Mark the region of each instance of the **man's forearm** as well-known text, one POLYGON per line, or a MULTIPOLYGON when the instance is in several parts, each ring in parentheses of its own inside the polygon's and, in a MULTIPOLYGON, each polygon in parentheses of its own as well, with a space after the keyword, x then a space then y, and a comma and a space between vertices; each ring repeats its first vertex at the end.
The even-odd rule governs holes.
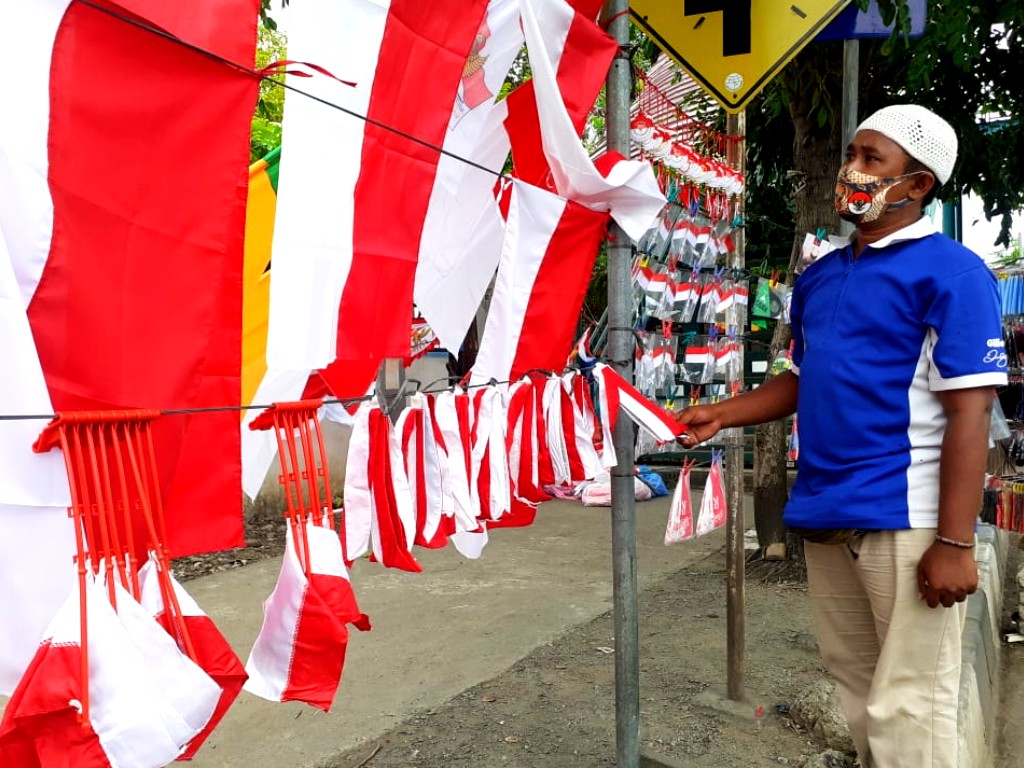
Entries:
POLYGON ((940 462, 940 488, 938 534, 959 541, 968 542, 973 540, 975 522, 980 509, 981 497, 988 452, 988 440, 992 394, 991 390, 984 390, 977 396, 960 397, 952 401, 944 396, 943 401, 947 416, 947 424, 942 444, 940 462))
POLYGON ((722 401, 714 406, 723 428, 754 425, 773 421, 790 415, 796 411, 799 377, 788 370, 771 379, 764 384, 748 393, 722 401))

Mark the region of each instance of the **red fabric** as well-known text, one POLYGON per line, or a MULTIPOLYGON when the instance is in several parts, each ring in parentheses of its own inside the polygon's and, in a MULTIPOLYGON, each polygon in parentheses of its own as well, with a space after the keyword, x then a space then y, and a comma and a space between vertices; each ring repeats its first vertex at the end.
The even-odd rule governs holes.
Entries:
MULTIPOLYGON (((480 421, 478 417, 481 401, 488 391, 484 388, 480 388, 473 395, 472 411, 474 415, 474 419, 470 441, 470 445, 476 445, 479 439, 483 439, 488 441, 481 458, 477 482, 477 491, 480 507, 477 511, 479 519, 490 521, 498 510, 491 510, 490 453, 490 445, 488 437, 479 435, 480 421)), ((492 412, 492 418, 497 418, 498 414, 492 412)))
MULTIPOLYGON (((557 65, 556 79, 567 110, 578 135, 582 134, 589 113, 605 80, 612 61, 617 51, 617 42, 592 21, 596 13, 594 0, 578 0, 572 3, 576 11, 557 65)), ((542 142, 533 82, 528 81, 507 96, 508 110, 505 126, 511 142, 515 176, 536 186, 555 191, 546 158, 541 148, 542 142)))
POLYGON ((110 768, 110 764, 96 734, 90 724, 81 724, 71 701, 81 701, 81 647, 74 644, 54 644, 48 641, 41 645, 6 707, 0 729, 0 765, 21 768, 110 768))
MULTIPOLYGON (((54 206, 53 235, 47 264, 28 312, 54 409, 189 408, 237 404, 241 397, 241 290, 250 121, 259 89, 257 80, 81 3, 70 4, 56 37, 50 77, 49 180, 54 206)), ((238 414, 223 412, 162 418, 153 428, 172 556, 243 546, 238 414)), ((258 0, 238 0, 182 6, 165 0, 126 0, 123 5, 137 14, 158 19, 184 40, 199 42, 249 65, 254 59, 258 0)))
POLYGON ((518 378, 530 369, 561 370, 572 347, 578 319, 600 243, 604 236, 609 216, 608 212, 596 212, 570 201, 566 206, 555 232, 549 242, 530 295, 511 372, 511 378, 518 378))
POLYGON ((420 409, 413 409, 406 420, 402 437, 402 445, 406 471, 409 476, 414 478, 416 492, 413 500, 416 516, 416 532, 414 544, 430 548, 437 548, 445 544, 446 540, 436 543, 426 539, 425 534, 427 507, 427 494, 425 465, 424 414, 420 409), (411 466, 409 461, 410 447, 415 451, 415 464, 411 466))
POLYGON ((593 443, 598 450, 602 444, 603 436, 601 426, 596 414, 590 388, 590 383, 585 376, 580 375, 575 378, 573 383, 574 389, 574 398, 577 404, 584 413, 590 413, 591 423, 594 423, 594 431, 591 437, 593 443))
MULTIPOLYGON (((325 368, 312 375, 303 394, 303 399, 314 397, 322 397, 329 393, 333 397, 343 400, 361 398, 365 396, 375 379, 382 357, 373 357, 362 360, 336 360, 325 368)), ((354 403, 348 409, 353 414, 359 403, 354 403)))
POLYGON ((535 387, 531 384, 516 389, 513 393, 508 406, 508 425, 506 437, 506 447, 509 452, 514 442, 516 426, 521 423, 521 434, 520 463, 517 474, 510 478, 513 488, 510 510, 498 520, 489 523, 488 528, 519 527, 531 525, 534 521, 536 514, 536 504, 552 499, 532 481, 532 470, 535 460, 531 437, 534 421, 535 408, 533 399, 535 387))
POLYGON ((438 151, 400 136, 396 131, 405 132, 432 146, 442 146, 466 61, 487 8, 487 0, 393 0, 388 12, 370 100, 362 150, 361 172, 355 188, 354 251, 351 267, 341 298, 338 326, 338 358, 362 360, 377 357, 407 357, 410 352, 409 320, 412 316, 413 286, 421 235, 439 157, 438 151))
POLYGON ((555 484, 554 469, 550 449, 548 443, 546 419, 544 409, 543 397, 546 381, 541 378, 534 378, 533 393, 534 419, 533 430, 536 436, 538 477, 539 484, 542 488, 555 484))
MULTIPOLYGON (((440 548, 446 545, 449 537, 456 532, 454 516, 454 510, 442 510, 443 514, 441 516, 437 531, 430 541, 419 545, 429 548, 440 548)), ((446 452, 446 445, 443 436, 434 416, 435 402, 435 395, 427 395, 426 398, 432 435, 437 447, 438 451, 446 452)))
POLYGON ((390 426, 386 415, 377 408, 370 412, 370 446, 369 469, 381 550, 382 565, 412 572, 422 572, 422 568, 403 543, 404 535, 402 524, 397 512, 390 457, 388 446, 390 426))
POLYGON ((369 629, 368 619, 360 613, 349 580, 341 576, 314 573, 310 575, 299 616, 287 685, 281 697, 281 701, 301 701, 325 711, 329 710, 341 680, 349 634, 347 624, 351 622, 361 629, 369 629))
POLYGON ((570 479, 574 482, 580 482, 587 479, 585 469, 576 444, 576 428, 573 401, 564 387, 560 385, 559 394, 561 401, 561 419, 569 463, 570 479))
MULTIPOLYGON (((185 616, 184 621, 196 656, 194 660, 222 689, 218 704, 206 726, 190 743, 179 760, 191 760, 222 719, 239 694, 248 676, 242 663, 220 631, 208 616, 185 616)), ((173 637, 176 633, 165 612, 156 618, 173 637)))

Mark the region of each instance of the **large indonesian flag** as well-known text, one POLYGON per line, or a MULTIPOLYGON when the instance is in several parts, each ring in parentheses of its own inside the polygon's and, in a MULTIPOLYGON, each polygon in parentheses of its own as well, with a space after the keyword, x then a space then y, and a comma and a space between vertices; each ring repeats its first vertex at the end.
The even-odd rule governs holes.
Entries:
POLYGON ((286 98, 276 227, 274 237, 268 360, 270 369, 309 371, 324 368, 334 360, 369 360, 407 356, 417 257, 440 156, 436 147, 442 146, 470 54, 487 7, 487 0, 390 0, 312 0, 294 5, 289 22, 289 59, 314 62, 355 87, 327 77, 289 79, 289 83, 331 104, 290 93, 286 98))
MULTIPOLYGON (((175 37, 250 68, 254 59, 258 0, 122 0, 92 4, 62 0, 7 4, 7 21, 19 31, 5 45, 19 69, 5 90, 5 113, 17 118, 0 121, 0 351, 5 362, 0 382, 0 413, 44 414, 62 410, 137 407, 188 408, 239 404, 242 244, 249 125, 257 93, 257 80, 169 39, 175 37), (189 174, 174 172, 187 161, 189 174)), ((33 585, 33 594, 6 588, 0 595, 0 691, 10 692, 66 593, 74 545, 66 508, 69 501, 60 454, 32 455, 30 445, 42 422, 5 422, 0 429, 0 582, 33 585)), ((171 548, 175 556, 242 544, 237 413, 167 416, 154 431, 171 548)))
MULTIPOLYGON (((258 0, 205 0, 184 5, 174 0, 126 0, 98 5, 62 0, 40 0, 12 5, 8 20, 19 30, 7 49, 20 63, 5 103, 15 119, 0 126, 0 224, 28 316, 53 407, 58 410, 137 408, 184 409, 239 404, 242 253, 250 122, 257 94, 257 79, 182 45, 173 37, 250 68, 254 59, 258 0), (189 174, 172 172, 187 157, 189 174)), ((238 416, 225 411, 162 418, 154 429, 171 549, 175 556, 242 545, 238 416)))

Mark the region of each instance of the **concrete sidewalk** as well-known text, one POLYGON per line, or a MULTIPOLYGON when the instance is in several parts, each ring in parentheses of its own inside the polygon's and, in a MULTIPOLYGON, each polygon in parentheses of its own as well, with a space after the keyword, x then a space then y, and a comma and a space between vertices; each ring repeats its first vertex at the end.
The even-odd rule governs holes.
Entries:
MULTIPOLYGON (((192 764, 198 768, 298 768, 382 734, 417 710, 438 706, 465 689, 495 676, 539 646, 610 609, 612 602, 610 511, 606 508, 584 508, 579 503, 555 501, 542 505, 532 528, 495 530, 480 561, 465 560, 451 547, 438 551, 416 550, 425 573, 407 575, 362 560, 353 567, 352 579, 362 610, 370 615, 375 629, 368 633, 352 632, 342 685, 332 711, 326 714, 304 705, 270 703, 244 692, 192 764)), ((223 631, 244 662, 261 625, 263 600, 275 586, 280 560, 273 560, 189 582, 187 588, 223 631)), ((642 586, 689 565, 724 546, 724 532, 668 548, 663 544, 668 498, 637 503, 638 569, 642 586)))

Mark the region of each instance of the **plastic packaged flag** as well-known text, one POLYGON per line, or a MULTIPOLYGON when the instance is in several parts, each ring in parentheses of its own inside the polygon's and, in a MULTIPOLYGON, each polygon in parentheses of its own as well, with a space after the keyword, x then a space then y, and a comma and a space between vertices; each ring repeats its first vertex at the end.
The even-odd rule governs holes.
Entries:
POLYGON ((651 274, 645 294, 644 310, 646 315, 655 316, 660 311, 664 298, 665 289, 667 284, 668 276, 663 265, 651 264, 651 274))
POLYGON ((660 357, 660 350, 662 343, 661 337, 644 332, 638 332, 643 339, 643 345, 638 345, 634 365, 634 378, 636 388, 649 399, 654 397, 657 385, 657 364, 655 358, 656 349, 660 357))
POLYGON ((711 532, 725 524, 727 517, 727 508, 722 469, 722 461, 723 451, 713 449, 711 466, 706 481, 696 525, 696 535, 701 536, 711 532))
POLYGON ((652 313, 654 317, 663 321, 676 319, 675 304, 675 296, 679 279, 679 272, 670 266, 666 274, 665 288, 662 297, 662 301, 660 306, 656 312, 652 313))
POLYGON ((694 534, 694 518, 690 482, 690 472, 695 460, 685 460, 675 489, 670 507, 668 521, 665 533, 664 542, 666 546, 692 538, 694 534))
POLYGON ((714 357, 710 337, 705 334, 699 334, 692 337, 687 343, 683 358, 682 369, 682 377, 687 383, 696 385, 708 383, 712 380, 714 369, 714 357))
POLYGON ((709 276, 708 279, 703 285, 696 320, 701 323, 713 323, 715 320, 715 311, 721 296, 722 286, 722 277, 720 272, 717 271, 709 276))
POLYGON ((670 401, 674 399, 677 384, 676 377, 676 360, 678 348, 678 338, 670 334, 662 337, 660 353, 656 359, 655 379, 656 391, 663 394, 664 398, 670 401))
POLYGON ((797 462, 799 455, 798 420, 796 415, 794 414, 792 424, 791 433, 788 446, 787 460, 791 462, 797 462))
POLYGON ((663 208, 654 225, 645 232, 641 237, 637 244, 638 251, 643 254, 659 256, 664 253, 671 234, 673 221, 677 213, 672 210, 680 207, 670 203, 663 208))
POLYGON ((735 281, 731 278, 727 277, 723 277, 720 284, 718 300, 715 306, 714 317, 714 322, 728 324, 735 301, 735 281))
POLYGON ((771 291, 770 280, 761 276, 758 281, 752 313, 754 317, 759 317, 766 318, 771 317, 771 291))
POLYGON ((684 323, 692 321, 698 306, 704 282, 710 275, 702 275, 695 270, 692 270, 688 279, 681 283, 677 293, 677 305, 679 309, 678 321, 684 323))
POLYGON ((754 316, 780 319, 784 316, 789 290, 787 286, 779 280, 776 273, 770 278, 760 278, 753 312, 754 316))

